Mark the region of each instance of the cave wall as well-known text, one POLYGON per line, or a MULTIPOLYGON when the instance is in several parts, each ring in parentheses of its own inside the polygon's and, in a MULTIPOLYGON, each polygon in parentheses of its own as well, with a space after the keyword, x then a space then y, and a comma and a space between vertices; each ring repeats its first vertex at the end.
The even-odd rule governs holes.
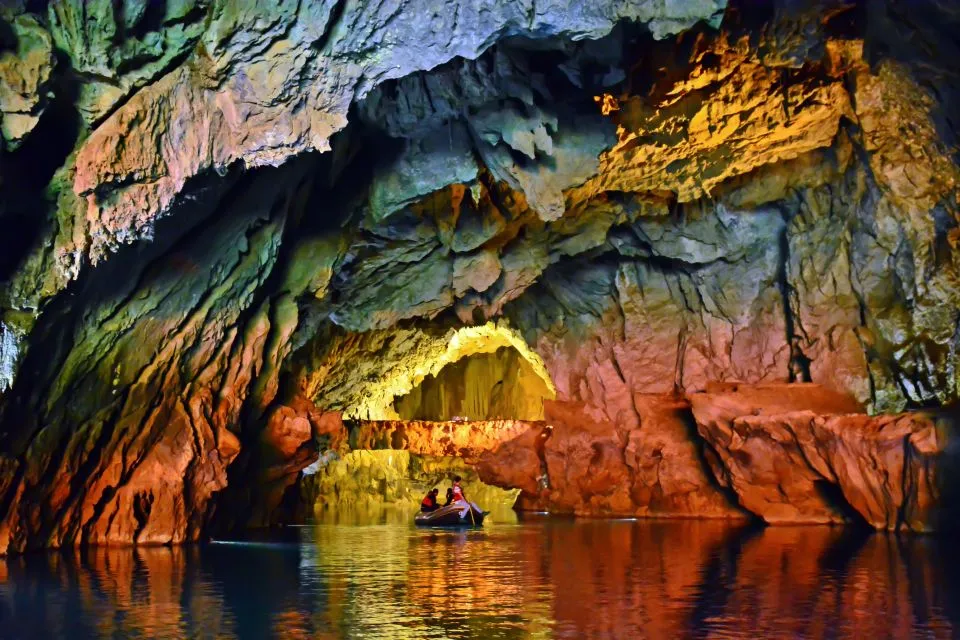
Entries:
MULTIPOLYGON (((602 447, 635 495, 624 497, 588 483, 556 501, 570 508, 709 511, 714 489, 733 489, 734 456, 709 465, 694 455, 714 430, 645 417, 651 397, 668 407, 717 383, 815 382, 878 417, 851 422, 867 432, 899 412, 945 408, 957 400, 958 313, 956 77, 950 68, 956 12, 948 3, 925 0, 909 11, 895 2, 792 2, 588 3, 572 8, 522 2, 445 6, 424 23, 422 6, 317 1, 264 6, 207 0, 164 4, 56 1, 41 15, 32 3, 5 3, 0 41, 0 174, 4 191, 0 221, 23 240, 4 248, 0 282, 0 551, 96 542, 176 542, 199 538, 213 524, 228 525, 247 503, 263 524, 288 487, 323 449, 337 449, 338 418, 395 418, 394 402, 466 355, 515 348, 557 402, 574 442, 600 428, 602 447), (692 476, 690 491, 665 488, 653 474, 664 450, 692 476), (646 463, 623 463, 633 441, 646 463)), ((576 446, 555 452, 555 479, 571 468, 570 487, 590 473, 576 446)), ((916 449, 935 462, 951 431, 938 425, 936 445, 916 449)), ((806 468, 810 481, 841 482, 806 468)))
POLYGON ((257 292, 274 267, 287 214, 303 187, 308 162, 299 162, 252 179, 218 206, 228 207, 232 215, 212 217, 207 224, 184 235, 175 230, 167 254, 151 255, 156 246, 118 259, 116 266, 87 281, 55 311, 58 322, 39 325, 45 350, 30 353, 24 365, 36 373, 31 385, 18 386, 4 408, 5 439, 4 470, 5 513, 0 530, 4 549, 91 543, 156 543, 189 541, 199 536, 211 495, 227 485, 226 468, 240 452, 237 424, 270 344, 273 309, 257 292))

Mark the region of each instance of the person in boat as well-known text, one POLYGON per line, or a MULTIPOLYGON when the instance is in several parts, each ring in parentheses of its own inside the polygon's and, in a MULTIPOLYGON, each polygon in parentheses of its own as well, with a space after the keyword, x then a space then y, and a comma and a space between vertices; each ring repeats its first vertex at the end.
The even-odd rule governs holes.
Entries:
POLYGON ((452 488, 448 488, 446 493, 446 497, 445 502, 443 506, 449 506, 453 502, 454 496, 454 492, 452 488))
POLYGON ((458 475, 454 477, 453 484, 451 488, 453 495, 453 501, 456 502, 466 501, 465 496, 461 483, 461 477, 458 475))
POLYGON ((458 475, 454 477, 453 484, 448 494, 452 493, 453 499, 453 503, 461 507, 461 517, 464 519, 471 508, 477 512, 486 515, 487 512, 483 511, 476 503, 469 502, 466 498, 461 482, 462 478, 458 475))
POLYGON ((421 512, 432 512, 439 508, 437 497, 439 493, 439 489, 435 488, 428 492, 422 501, 420 508, 421 512))

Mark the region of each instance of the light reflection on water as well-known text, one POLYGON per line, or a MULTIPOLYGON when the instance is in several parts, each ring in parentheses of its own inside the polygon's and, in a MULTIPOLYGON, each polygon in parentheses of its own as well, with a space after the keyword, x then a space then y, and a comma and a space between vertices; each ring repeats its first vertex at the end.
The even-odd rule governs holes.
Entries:
POLYGON ((478 531, 415 530, 407 514, 368 516, 331 518, 313 526, 287 529, 256 540, 180 548, 95 549, 77 553, 36 554, 0 560, 0 638, 180 637, 201 638, 657 638, 862 637, 866 638, 953 637, 960 613, 960 581, 949 539, 867 536, 825 527, 750 529, 714 522, 583 521, 503 518, 478 531))

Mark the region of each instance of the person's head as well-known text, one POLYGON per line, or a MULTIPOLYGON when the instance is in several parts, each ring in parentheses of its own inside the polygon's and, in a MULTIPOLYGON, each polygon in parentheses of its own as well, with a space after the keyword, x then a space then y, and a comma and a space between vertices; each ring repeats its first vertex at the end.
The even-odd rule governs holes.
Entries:
POLYGON ((452 488, 448 488, 446 494, 448 498, 453 496, 453 490, 452 488))
POLYGON ((433 488, 431 492, 430 491, 431 495, 436 496, 439 494, 439 489, 437 488, 433 488))
POLYGON ((461 477, 458 475, 457 474, 454 478, 454 482, 456 483, 460 483, 461 481, 461 477))

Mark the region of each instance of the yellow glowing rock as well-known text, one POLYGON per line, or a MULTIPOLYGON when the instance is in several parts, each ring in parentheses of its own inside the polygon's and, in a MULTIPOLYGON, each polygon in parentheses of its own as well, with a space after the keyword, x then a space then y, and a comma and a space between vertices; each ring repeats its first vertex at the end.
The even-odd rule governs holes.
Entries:
POLYGON ((880 64, 875 75, 867 72, 858 74, 855 93, 856 112, 862 129, 864 146, 869 153, 870 168, 885 188, 898 208, 910 213, 925 214, 957 188, 960 177, 960 170, 951 160, 951 154, 941 141, 930 113, 934 100, 926 91, 915 83, 908 72, 898 64, 888 60, 880 64))
POLYGON ((442 335, 432 336, 417 329, 400 329, 362 334, 350 334, 328 350, 323 361, 313 364, 304 391, 320 406, 342 410, 345 419, 395 420, 399 418, 393 407, 396 398, 408 394, 428 376, 435 376, 447 365, 474 354, 491 354, 504 347, 515 349, 527 362, 546 387, 548 399, 556 397, 556 389, 540 356, 532 350, 519 333, 505 322, 489 322, 483 325, 453 329, 442 335), (351 357, 370 359, 370 351, 377 351, 378 367, 360 370, 355 366, 345 366, 351 357))
POLYGON ((842 116, 853 114, 843 76, 852 60, 838 53, 824 69, 824 78, 797 82, 783 89, 781 69, 764 66, 746 38, 729 43, 722 37, 694 56, 691 74, 655 96, 633 96, 618 102, 604 95, 600 100, 602 111, 617 121, 619 144, 601 155, 599 173, 582 186, 567 193, 568 202, 606 191, 643 192, 673 192, 679 202, 689 202, 711 194, 721 183, 767 165, 786 161, 834 144, 842 116))
POLYGON ((551 397, 555 397, 556 391, 542 360, 526 343, 517 332, 504 323, 489 322, 483 325, 463 328, 453 331, 445 347, 437 352, 425 353, 422 360, 381 382, 380 392, 371 403, 357 408, 356 412, 348 408, 346 415, 350 417, 364 415, 372 419, 394 419, 398 417, 393 409, 394 397, 405 395, 428 376, 437 374, 447 365, 474 354, 493 353, 503 347, 511 347, 517 350, 528 362, 547 387, 551 397))

